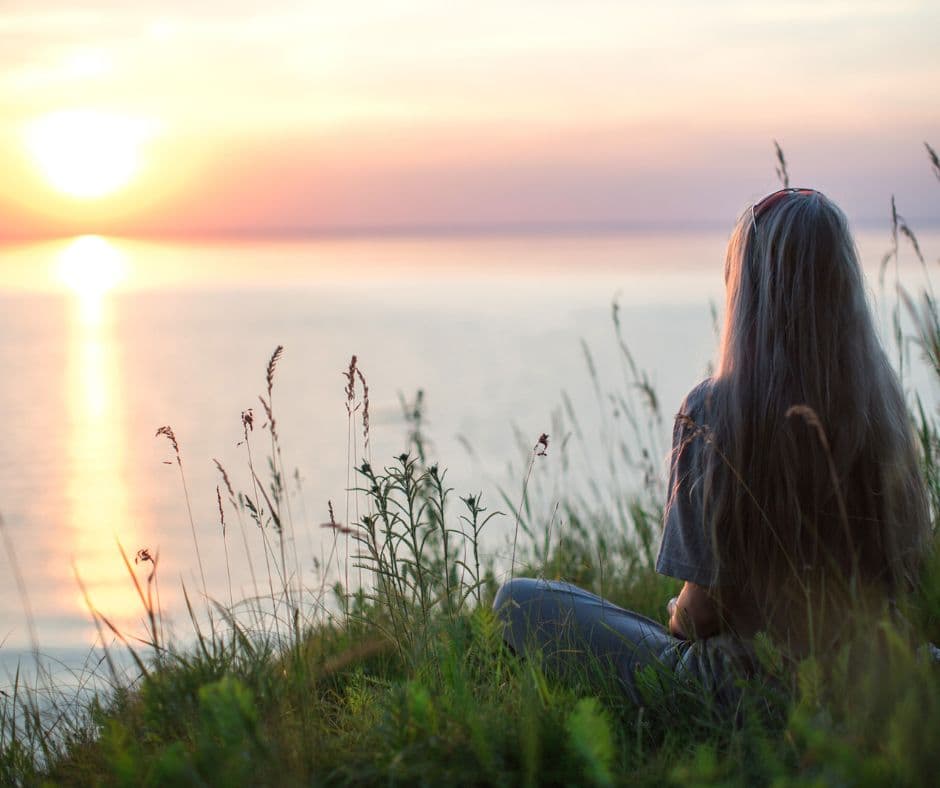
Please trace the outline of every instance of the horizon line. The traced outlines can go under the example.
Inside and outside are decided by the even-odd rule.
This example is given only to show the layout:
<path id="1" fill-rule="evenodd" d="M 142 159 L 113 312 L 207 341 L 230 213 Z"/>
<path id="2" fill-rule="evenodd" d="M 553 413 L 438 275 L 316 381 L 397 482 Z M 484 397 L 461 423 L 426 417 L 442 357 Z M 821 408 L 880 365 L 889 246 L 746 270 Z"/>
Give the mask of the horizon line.
<path id="1" fill-rule="evenodd" d="M 613 235 L 670 232 L 686 233 L 731 231 L 733 223 L 717 220 L 671 221 L 599 220 L 595 221 L 533 221 L 511 222 L 421 223 L 395 225 L 370 224 L 354 225 L 221 228 L 161 230 L 132 230 L 97 228 L 43 232 L 10 233 L 0 230 L 0 244 L 40 243 L 86 236 L 96 236 L 157 242 L 246 240 L 285 241 L 295 240 L 377 238 L 425 238 L 496 237 Z M 865 216 L 851 222 L 855 228 L 872 229 L 880 227 L 890 229 L 890 217 Z M 940 220 L 936 217 L 914 217 L 907 220 L 908 225 L 914 224 L 929 230 L 940 228 Z"/>

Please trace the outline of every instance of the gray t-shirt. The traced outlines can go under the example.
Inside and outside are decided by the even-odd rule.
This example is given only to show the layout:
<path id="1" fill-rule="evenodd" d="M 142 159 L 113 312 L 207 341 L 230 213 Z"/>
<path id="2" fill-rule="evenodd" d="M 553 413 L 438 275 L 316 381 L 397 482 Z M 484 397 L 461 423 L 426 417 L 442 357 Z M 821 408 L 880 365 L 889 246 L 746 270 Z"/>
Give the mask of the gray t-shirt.
<path id="1" fill-rule="evenodd" d="M 707 587 L 724 584 L 718 567 L 718 563 L 703 515 L 702 490 L 703 451 L 706 444 L 700 429 L 708 423 L 705 417 L 708 397 L 712 384 L 711 379 L 707 379 L 694 388 L 685 398 L 677 416 L 674 429 L 667 502 L 664 513 L 664 527 L 656 567 L 659 573 Z"/>

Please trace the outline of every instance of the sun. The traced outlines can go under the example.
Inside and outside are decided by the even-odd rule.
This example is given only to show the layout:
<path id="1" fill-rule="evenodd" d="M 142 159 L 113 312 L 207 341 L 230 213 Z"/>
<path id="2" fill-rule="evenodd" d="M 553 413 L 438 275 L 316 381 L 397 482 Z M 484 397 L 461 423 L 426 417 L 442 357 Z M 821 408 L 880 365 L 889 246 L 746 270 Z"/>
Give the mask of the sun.
<path id="1" fill-rule="evenodd" d="M 139 119 L 112 113 L 84 109 L 58 111 L 40 117 L 26 128 L 26 142 L 29 152 L 48 183 L 62 193 L 78 199 L 94 199 L 111 195 L 129 184 L 141 169 L 141 148 L 151 134 L 150 124 Z"/>

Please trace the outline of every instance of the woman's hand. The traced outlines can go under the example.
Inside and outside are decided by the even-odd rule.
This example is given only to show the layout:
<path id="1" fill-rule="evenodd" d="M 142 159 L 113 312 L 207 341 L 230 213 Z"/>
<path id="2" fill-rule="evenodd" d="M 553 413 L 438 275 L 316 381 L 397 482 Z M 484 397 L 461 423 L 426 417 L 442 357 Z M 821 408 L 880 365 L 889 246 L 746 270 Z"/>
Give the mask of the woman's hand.
<path id="1" fill-rule="evenodd" d="M 668 629 L 676 637 L 687 640 L 702 639 L 718 633 L 720 626 L 720 617 L 717 603 L 704 587 L 686 581 L 679 595 L 666 605 L 670 616 Z"/>

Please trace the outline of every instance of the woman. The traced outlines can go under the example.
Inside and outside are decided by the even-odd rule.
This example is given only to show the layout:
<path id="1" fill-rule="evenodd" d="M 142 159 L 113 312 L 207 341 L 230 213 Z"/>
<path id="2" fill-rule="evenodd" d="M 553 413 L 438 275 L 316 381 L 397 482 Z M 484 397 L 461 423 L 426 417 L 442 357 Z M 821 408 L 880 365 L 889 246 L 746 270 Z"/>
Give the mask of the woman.
<path id="1" fill-rule="evenodd" d="M 769 195 L 745 211 L 732 234 L 725 259 L 726 309 L 716 374 L 688 394 L 676 419 L 665 522 L 656 571 L 684 581 L 680 595 L 668 603 L 669 629 L 568 584 L 528 579 L 514 579 L 500 589 L 494 605 L 506 624 L 505 639 L 519 654 L 535 647 L 554 668 L 578 668 L 597 661 L 614 670 L 636 699 L 635 672 L 645 665 L 657 665 L 697 679 L 718 692 L 735 668 L 750 669 L 750 637 L 764 630 L 785 653 L 795 657 L 836 645 L 845 634 L 850 610 L 880 608 L 916 582 L 918 565 L 927 547 L 929 528 L 925 492 L 903 394 L 875 332 L 855 248 L 843 213 L 818 190 L 786 188 Z"/>

